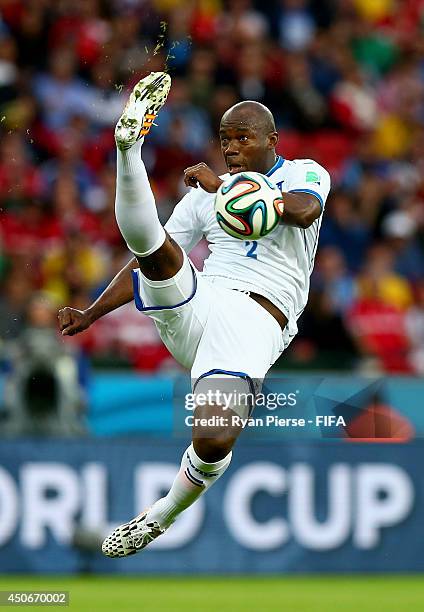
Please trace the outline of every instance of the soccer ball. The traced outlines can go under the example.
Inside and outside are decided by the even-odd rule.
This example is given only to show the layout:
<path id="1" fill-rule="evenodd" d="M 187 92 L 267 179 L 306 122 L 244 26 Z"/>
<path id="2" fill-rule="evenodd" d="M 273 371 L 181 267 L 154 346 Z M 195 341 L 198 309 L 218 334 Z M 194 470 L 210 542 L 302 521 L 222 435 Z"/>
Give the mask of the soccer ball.
<path id="1" fill-rule="evenodd" d="M 218 223 L 222 229 L 230 235 L 241 240 L 256 240 L 269 234 L 277 225 L 281 216 L 281 212 L 278 207 L 283 203 L 281 191 L 265 176 L 259 173 L 250 171 L 238 173 L 230 177 L 220 185 L 215 198 L 215 212 Z"/>

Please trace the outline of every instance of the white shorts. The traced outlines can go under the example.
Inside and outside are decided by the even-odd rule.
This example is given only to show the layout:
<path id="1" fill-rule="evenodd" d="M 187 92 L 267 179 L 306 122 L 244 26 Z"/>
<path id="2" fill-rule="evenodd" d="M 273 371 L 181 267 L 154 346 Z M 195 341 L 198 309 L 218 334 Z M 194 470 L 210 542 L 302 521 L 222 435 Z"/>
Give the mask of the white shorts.
<path id="1" fill-rule="evenodd" d="M 151 281 L 143 276 L 139 268 L 133 271 L 134 292 L 136 307 L 154 320 L 162 341 L 177 361 L 191 371 L 192 380 L 196 381 L 200 377 L 216 374 L 231 375 L 262 380 L 271 366 L 281 354 L 283 348 L 282 331 L 279 324 L 270 313 L 247 295 L 241 292 L 222 287 L 203 278 L 184 254 L 184 264 L 176 276 L 165 281 Z"/>

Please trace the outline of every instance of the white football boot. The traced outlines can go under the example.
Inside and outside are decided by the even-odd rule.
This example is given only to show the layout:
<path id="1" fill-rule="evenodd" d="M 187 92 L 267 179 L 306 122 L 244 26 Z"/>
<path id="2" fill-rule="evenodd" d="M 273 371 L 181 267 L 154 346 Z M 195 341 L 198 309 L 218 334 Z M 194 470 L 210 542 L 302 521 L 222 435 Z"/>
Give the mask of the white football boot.
<path id="1" fill-rule="evenodd" d="M 134 87 L 121 116 L 117 123 L 115 130 L 115 141 L 117 146 L 121 151 L 129 148 L 138 140 L 148 134 L 155 118 L 160 109 L 164 104 L 167 98 L 171 84 L 171 78 L 166 72 L 154 72 L 139 81 Z"/>
<path id="2" fill-rule="evenodd" d="M 102 545 L 102 552 L 107 556 L 113 558 L 129 556 L 140 551 L 159 536 L 164 533 L 166 529 L 162 529 L 156 521 L 147 523 L 146 519 L 149 509 L 145 511 L 130 521 L 119 526 L 105 539 Z"/>

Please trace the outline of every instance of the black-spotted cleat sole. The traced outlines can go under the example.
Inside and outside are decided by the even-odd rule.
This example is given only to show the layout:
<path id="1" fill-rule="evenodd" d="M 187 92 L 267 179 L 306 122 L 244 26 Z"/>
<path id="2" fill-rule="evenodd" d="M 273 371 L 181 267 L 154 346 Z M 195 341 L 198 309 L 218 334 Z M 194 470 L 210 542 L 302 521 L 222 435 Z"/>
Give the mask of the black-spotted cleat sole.
<path id="1" fill-rule="evenodd" d="M 128 149 L 132 146 L 141 138 L 148 134 L 159 111 L 165 103 L 171 86 L 171 78 L 166 72 L 153 72 L 141 80 L 135 85 L 122 114 L 116 125 L 115 132 L 115 139 L 117 147 L 122 150 Z"/>
<path id="2" fill-rule="evenodd" d="M 156 521 L 147 523 L 146 520 L 148 510 L 147 510 L 130 521 L 119 526 L 105 539 L 102 545 L 102 551 L 107 557 L 116 558 L 129 556 L 139 552 L 160 535 L 164 533 L 166 529 L 162 529 Z"/>

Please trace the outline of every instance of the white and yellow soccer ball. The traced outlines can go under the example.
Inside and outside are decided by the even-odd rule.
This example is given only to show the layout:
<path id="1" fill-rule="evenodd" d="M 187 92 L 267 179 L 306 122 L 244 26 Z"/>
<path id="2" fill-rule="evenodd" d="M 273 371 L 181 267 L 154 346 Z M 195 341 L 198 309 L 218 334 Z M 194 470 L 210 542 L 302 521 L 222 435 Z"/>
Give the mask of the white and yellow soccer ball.
<path id="1" fill-rule="evenodd" d="M 221 228 L 230 235 L 241 240 L 257 240 L 267 235 L 278 225 L 283 209 L 283 201 L 280 189 L 270 181 L 268 177 L 257 172 L 248 171 L 235 174 L 230 177 L 220 185 L 216 195 L 214 204 L 217 221 Z"/>

